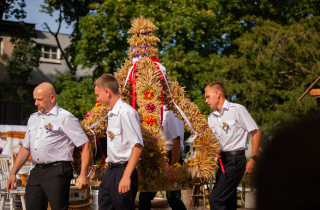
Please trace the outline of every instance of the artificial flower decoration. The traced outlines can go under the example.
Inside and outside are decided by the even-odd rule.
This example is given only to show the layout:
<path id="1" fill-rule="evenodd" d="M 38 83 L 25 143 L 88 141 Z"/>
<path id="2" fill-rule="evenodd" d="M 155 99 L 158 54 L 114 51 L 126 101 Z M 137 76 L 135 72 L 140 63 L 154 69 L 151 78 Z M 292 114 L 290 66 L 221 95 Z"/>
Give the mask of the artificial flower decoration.
<path id="1" fill-rule="evenodd" d="M 95 110 L 99 109 L 97 108 L 103 105 L 102 104 L 100 101 L 96 101 L 95 106 Z"/>
<path id="2" fill-rule="evenodd" d="M 156 124 L 156 120 L 154 116 L 146 116 L 143 121 L 147 124 L 151 126 L 155 124 Z"/>
<path id="3" fill-rule="evenodd" d="M 156 106 L 152 103 L 150 103 L 146 105 L 145 110 L 150 113 L 151 113 L 155 110 Z"/>
<path id="4" fill-rule="evenodd" d="M 154 96 L 154 91 L 153 90 L 148 88 L 148 89 L 145 90 L 143 94 L 143 98 L 146 99 L 147 99 L 151 100 Z"/>
<path id="5" fill-rule="evenodd" d="M 114 136 L 113 132 L 112 132 L 108 130 L 107 132 L 110 138 L 113 139 L 114 137 Z"/>
<path id="6" fill-rule="evenodd" d="M 182 167 L 181 166 L 181 164 L 177 162 L 177 164 L 176 162 L 173 166 L 176 168 Z"/>
<path id="7" fill-rule="evenodd" d="M 91 111 L 87 112 L 85 116 L 84 115 L 84 120 L 88 118 L 90 115 Z"/>

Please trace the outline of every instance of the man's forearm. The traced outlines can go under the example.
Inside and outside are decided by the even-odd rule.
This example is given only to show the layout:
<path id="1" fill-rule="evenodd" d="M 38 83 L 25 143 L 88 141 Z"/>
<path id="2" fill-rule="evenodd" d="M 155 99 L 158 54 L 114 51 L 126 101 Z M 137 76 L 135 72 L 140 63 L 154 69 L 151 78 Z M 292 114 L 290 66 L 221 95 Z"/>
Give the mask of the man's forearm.
<path id="1" fill-rule="evenodd" d="M 27 160 L 29 158 L 30 154 L 30 150 L 22 146 L 17 156 L 13 167 L 11 173 L 11 175 L 16 175 Z"/>
<path id="2" fill-rule="evenodd" d="M 259 148 L 260 142 L 261 132 L 259 130 L 255 130 L 251 132 L 252 134 L 252 149 L 251 156 L 258 155 Z"/>
<path id="3" fill-rule="evenodd" d="M 138 144 L 137 144 L 133 147 L 129 161 L 124 172 L 123 177 L 128 178 L 132 175 L 131 174 L 135 167 L 141 154 L 143 147 L 142 145 Z"/>
<path id="4" fill-rule="evenodd" d="M 90 159 L 91 146 L 90 142 L 88 142 L 82 145 L 81 167 L 81 171 L 80 175 L 85 176 L 87 176 L 88 172 L 89 161 Z"/>
<path id="5" fill-rule="evenodd" d="M 173 165 L 179 161 L 180 153 L 180 137 L 178 137 L 172 140 L 173 142 L 172 148 L 171 151 L 171 165 Z"/>

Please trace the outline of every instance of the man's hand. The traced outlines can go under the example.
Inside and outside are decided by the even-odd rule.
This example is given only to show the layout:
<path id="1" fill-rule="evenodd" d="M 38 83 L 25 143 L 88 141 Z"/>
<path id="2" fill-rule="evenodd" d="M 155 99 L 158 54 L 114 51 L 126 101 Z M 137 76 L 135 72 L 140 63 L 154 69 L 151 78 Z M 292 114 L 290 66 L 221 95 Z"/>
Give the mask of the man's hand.
<path id="1" fill-rule="evenodd" d="M 87 176 L 80 175 L 77 179 L 76 182 L 76 187 L 79 189 L 81 189 L 85 187 L 89 184 Z"/>
<path id="2" fill-rule="evenodd" d="M 249 174 L 253 173 L 254 170 L 256 165 L 256 161 L 250 158 L 250 159 L 246 165 L 246 169 L 245 174 Z"/>
<path id="3" fill-rule="evenodd" d="M 10 190 L 14 190 L 17 189 L 14 185 L 16 181 L 16 175 L 12 174 L 11 173 L 7 182 L 7 192 L 10 193 L 9 189 Z"/>
<path id="4" fill-rule="evenodd" d="M 120 181 L 118 190 L 119 192 L 119 194 L 125 193 L 130 190 L 130 186 L 131 182 L 130 176 L 129 178 L 122 177 L 122 179 Z"/>

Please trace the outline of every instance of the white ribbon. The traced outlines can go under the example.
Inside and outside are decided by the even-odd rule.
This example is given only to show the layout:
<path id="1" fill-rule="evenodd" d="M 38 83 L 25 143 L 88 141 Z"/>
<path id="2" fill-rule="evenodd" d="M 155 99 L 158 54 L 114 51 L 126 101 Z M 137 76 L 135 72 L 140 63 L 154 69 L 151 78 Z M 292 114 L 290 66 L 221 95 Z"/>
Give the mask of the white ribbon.
<path id="1" fill-rule="evenodd" d="M 93 124 L 89 126 L 85 125 L 85 127 L 87 127 L 89 131 L 93 133 L 94 137 L 95 147 L 95 156 L 93 157 L 96 157 L 97 152 L 96 137 L 96 136 L 93 130 L 91 129 L 94 127 L 104 120 L 108 115 L 105 115 L 104 117 L 100 119 L 96 122 Z M 87 177 L 89 177 L 91 174 L 93 170 L 93 167 L 94 163 L 92 163 L 92 164 L 91 170 Z"/>
<path id="2" fill-rule="evenodd" d="M 131 73 L 134 67 L 134 64 L 138 62 L 140 62 L 138 61 L 142 58 L 139 56 L 139 58 L 133 58 L 133 64 L 130 69 L 129 68 L 128 74 L 126 78 L 126 80 L 122 91 L 121 94 L 121 96 L 126 86 L 128 80 L 131 74 L 131 78 L 133 79 L 133 77 L 132 73 Z"/>

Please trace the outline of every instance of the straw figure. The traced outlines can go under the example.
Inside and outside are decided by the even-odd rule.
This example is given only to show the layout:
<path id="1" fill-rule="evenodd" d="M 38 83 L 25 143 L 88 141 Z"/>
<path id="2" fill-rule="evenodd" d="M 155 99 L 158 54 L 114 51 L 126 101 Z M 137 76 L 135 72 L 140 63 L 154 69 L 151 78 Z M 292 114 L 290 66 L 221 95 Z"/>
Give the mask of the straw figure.
<path id="1" fill-rule="evenodd" d="M 124 66 L 115 75 L 119 84 L 119 90 L 122 100 L 136 109 L 140 118 L 144 148 L 137 166 L 139 178 L 139 191 L 154 191 L 165 190 L 169 191 L 185 189 L 189 183 L 191 178 L 199 178 L 204 182 L 213 177 L 217 169 L 216 158 L 219 151 L 219 142 L 212 133 L 211 129 L 207 127 L 207 121 L 205 117 L 191 100 L 185 97 L 185 93 L 184 88 L 179 86 L 178 82 L 172 80 L 169 74 L 161 64 L 159 58 L 159 52 L 155 45 L 161 40 L 152 34 L 158 28 L 148 19 L 140 17 L 132 21 L 132 26 L 129 30 L 128 33 L 133 35 L 127 40 L 130 45 L 129 56 L 129 60 L 125 60 Z M 164 105 L 178 115 L 176 116 L 183 121 L 186 127 L 192 134 L 195 138 L 192 144 L 195 151 L 182 166 L 178 163 L 170 167 L 167 162 L 165 137 L 161 133 L 163 106 Z M 110 111 L 108 107 L 99 106 L 92 109 L 86 118 L 82 121 L 82 125 L 85 131 L 93 145 L 95 141 L 93 134 L 88 127 L 106 115 Z M 91 129 L 97 137 L 104 137 L 107 126 L 107 117 Z"/>

